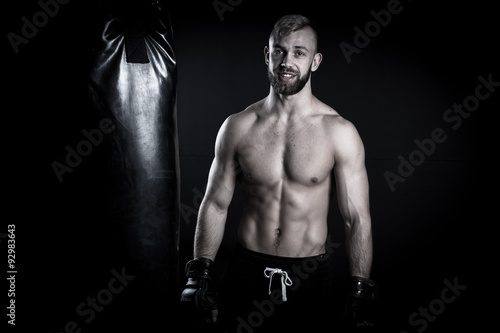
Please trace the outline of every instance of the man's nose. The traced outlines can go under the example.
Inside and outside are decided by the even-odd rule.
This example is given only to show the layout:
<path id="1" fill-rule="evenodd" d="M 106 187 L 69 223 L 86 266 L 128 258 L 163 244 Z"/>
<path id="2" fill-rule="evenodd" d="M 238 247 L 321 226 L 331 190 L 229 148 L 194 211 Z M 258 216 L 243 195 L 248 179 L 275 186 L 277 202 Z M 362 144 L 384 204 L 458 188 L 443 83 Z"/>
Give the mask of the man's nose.
<path id="1" fill-rule="evenodd" d="M 284 54 L 280 65 L 282 67 L 289 67 L 288 60 L 289 59 L 288 54 Z"/>

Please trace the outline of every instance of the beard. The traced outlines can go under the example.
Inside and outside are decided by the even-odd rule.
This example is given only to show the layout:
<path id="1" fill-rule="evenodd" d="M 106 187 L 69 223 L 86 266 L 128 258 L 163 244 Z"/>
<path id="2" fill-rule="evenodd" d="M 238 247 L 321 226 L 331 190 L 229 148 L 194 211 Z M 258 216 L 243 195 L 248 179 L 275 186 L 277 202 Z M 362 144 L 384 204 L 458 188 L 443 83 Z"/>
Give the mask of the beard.
<path id="1" fill-rule="evenodd" d="M 299 71 L 297 71 L 290 69 L 285 69 L 280 67 L 271 71 L 268 67 L 268 78 L 272 87 L 276 93 L 284 95 L 293 95 L 301 91 L 308 81 L 311 74 L 311 69 L 310 67 L 305 75 L 301 76 Z M 281 80 L 279 74 L 283 72 L 291 73 L 295 75 L 296 79 L 292 82 L 285 82 Z"/>

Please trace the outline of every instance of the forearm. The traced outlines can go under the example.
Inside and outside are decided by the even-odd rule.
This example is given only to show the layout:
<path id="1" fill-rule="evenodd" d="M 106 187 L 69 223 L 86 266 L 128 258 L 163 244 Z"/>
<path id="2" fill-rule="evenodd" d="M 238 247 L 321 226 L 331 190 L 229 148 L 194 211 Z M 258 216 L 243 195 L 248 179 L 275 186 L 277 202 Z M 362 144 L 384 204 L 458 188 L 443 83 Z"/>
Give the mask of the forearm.
<path id="1" fill-rule="evenodd" d="M 349 269 L 351 276 L 357 276 L 367 278 L 371 277 L 370 276 L 373 254 L 371 224 L 369 217 L 364 219 L 365 220 L 358 219 L 346 224 L 346 248 L 349 264 Z"/>
<path id="2" fill-rule="evenodd" d="M 225 224 L 227 216 L 227 209 L 219 209 L 216 205 L 209 202 L 203 202 L 200 208 L 197 225 L 195 233 L 194 250 L 193 257 L 202 257 L 214 260 L 223 238 Z"/>
<path id="3" fill-rule="evenodd" d="M 374 302 L 378 295 L 378 285 L 374 280 L 370 279 L 370 275 L 372 260 L 372 242 L 371 225 L 369 217 L 346 224 L 347 248 L 349 259 L 351 277 L 350 280 L 350 294 L 347 299 L 346 310 L 346 323 L 353 331 L 357 331 L 357 328 L 367 328 L 370 332 L 376 325 L 376 319 L 373 315 L 376 305 Z"/>

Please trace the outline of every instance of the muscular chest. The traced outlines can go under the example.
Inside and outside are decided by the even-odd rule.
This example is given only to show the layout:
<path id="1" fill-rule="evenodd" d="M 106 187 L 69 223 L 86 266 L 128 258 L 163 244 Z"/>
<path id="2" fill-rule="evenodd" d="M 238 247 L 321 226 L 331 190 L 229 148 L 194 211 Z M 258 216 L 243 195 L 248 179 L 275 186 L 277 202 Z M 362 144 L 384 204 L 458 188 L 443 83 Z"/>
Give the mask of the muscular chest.
<path id="1" fill-rule="evenodd" d="M 244 176 L 248 181 L 257 183 L 272 184 L 284 179 L 307 185 L 312 185 L 320 183 L 328 177 L 333 167 L 334 161 L 333 156 L 328 139 L 321 130 L 313 126 L 304 126 L 288 128 L 276 126 L 271 126 L 254 130 L 241 144 L 238 155 L 239 162 Z"/>

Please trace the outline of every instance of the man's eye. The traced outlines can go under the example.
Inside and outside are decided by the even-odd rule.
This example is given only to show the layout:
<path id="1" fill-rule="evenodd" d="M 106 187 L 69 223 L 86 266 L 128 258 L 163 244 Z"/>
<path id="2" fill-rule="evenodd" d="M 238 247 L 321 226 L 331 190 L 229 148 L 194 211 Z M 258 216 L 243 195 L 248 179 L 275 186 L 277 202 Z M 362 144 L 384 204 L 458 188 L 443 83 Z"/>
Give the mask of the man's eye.
<path id="1" fill-rule="evenodd" d="M 273 55 L 278 55 L 284 53 L 280 50 L 274 50 L 273 53 Z"/>

